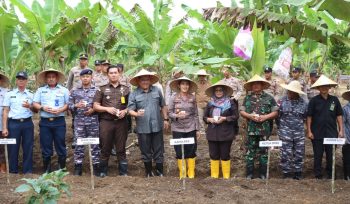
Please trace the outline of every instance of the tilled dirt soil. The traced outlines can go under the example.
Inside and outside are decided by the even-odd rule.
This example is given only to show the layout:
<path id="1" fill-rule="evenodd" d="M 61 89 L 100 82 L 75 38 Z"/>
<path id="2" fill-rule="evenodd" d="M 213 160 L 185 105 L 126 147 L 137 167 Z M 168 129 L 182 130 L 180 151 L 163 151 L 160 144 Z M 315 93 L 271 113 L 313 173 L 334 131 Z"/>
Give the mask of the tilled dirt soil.
<path id="1" fill-rule="evenodd" d="M 71 186 L 72 197 L 62 196 L 58 203 L 185 203 L 350 203 L 350 182 L 343 181 L 341 148 L 337 149 L 336 165 L 337 173 L 337 179 L 335 183 L 336 192 L 331 194 L 331 180 L 315 180 L 312 171 L 313 163 L 311 142 L 306 140 L 306 153 L 304 171 L 304 179 L 299 181 L 291 179 L 282 179 L 282 174 L 279 165 L 279 150 L 273 150 L 271 154 L 270 175 L 268 182 L 258 179 L 246 180 L 242 141 L 240 134 L 232 146 L 231 157 L 232 178 L 228 180 L 210 178 L 210 173 L 208 147 L 206 139 L 202 137 L 198 142 L 196 174 L 196 179 L 186 180 L 186 190 L 183 190 L 183 181 L 178 179 L 178 173 L 174 150 L 169 144 L 170 134 L 164 136 L 165 142 L 165 177 L 144 178 L 144 168 L 138 147 L 133 146 L 128 150 L 129 176 L 125 177 L 118 176 L 116 157 L 111 157 L 110 161 L 109 176 L 104 178 L 95 178 L 95 189 L 91 190 L 88 157 L 85 160 L 83 177 L 68 175 L 65 179 Z M 0 174 L 0 203 L 25 203 L 27 194 L 14 193 L 15 188 L 24 182 L 19 179 L 26 177 L 35 178 L 42 173 L 41 169 L 42 165 L 39 141 L 37 136 L 38 124 L 35 128 L 36 134 L 34 156 L 34 173 L 30 175 L 10 175 L 11 185 L 6 184 L 6 174 Z M 68 171 L 72 173 L 74 168 L 73 161 L 73 152 L 70 147 L 72 135 L 70 125 L 72 120 L 67 116 L 67 144 L 69 155 L 67 162 Z M 136 134 L 129 134 L 128 145 L 136 139 Z M 53 157 L 53 167 L 57 168 L 57 158 Z M 35 125 L 39 120 L 35 119 Z"/>

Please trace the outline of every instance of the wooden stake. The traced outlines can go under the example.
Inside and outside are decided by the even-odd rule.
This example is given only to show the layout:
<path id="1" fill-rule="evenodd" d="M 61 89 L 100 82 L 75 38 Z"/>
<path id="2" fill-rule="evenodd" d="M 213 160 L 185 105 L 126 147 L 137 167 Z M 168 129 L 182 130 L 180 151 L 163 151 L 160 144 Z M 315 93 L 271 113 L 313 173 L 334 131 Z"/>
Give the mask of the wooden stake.
<path id="1" fill-rule="evenodd" d="M 91 144 L 88 145 L 89 157 L 90 166 L 91 178 L 91 185 L 93 191 L 94 189 L 94 176 L 92 160 L 91 148 Z"/>
<path id="2" fill-rule="evenodd" d="M 335 177 L 335 144 L 333 144 L 332 151 L 333 149 L 333 153 L 332 160 L 333 158 L 332 163 L 332 181 L 331 185 L 332 189 L 332 193 L 334 194 L 335 188 L 334 189 Z"/>
<path id="3" fill-rule="evenodd" d="M 8 155 L 8 151 L 7 144 L 5 144 L 5 153 L 6 167 L 7 181 L 8 184 L 10 184 L 9 173 L 9 168 Z"/>
<path id="4" fill-rule="evenodd" d="M 268 157 L 267 164 L 266 179 L 266 186 L 268 183 L 269 177 L 269 173 L 270 159 L 270 148 L 268 148 Z"/>
<path id="5" fill-rule="evenodd" d="M 183 190 L 187 189 L 186 188 L 185 184 L 186 182 L 185 183 L 186 177 L 186 170 L 185 165 L 184 150 L 184 144 L 181 144 L 182 154 L 182 170 L 183 186 Z"/>

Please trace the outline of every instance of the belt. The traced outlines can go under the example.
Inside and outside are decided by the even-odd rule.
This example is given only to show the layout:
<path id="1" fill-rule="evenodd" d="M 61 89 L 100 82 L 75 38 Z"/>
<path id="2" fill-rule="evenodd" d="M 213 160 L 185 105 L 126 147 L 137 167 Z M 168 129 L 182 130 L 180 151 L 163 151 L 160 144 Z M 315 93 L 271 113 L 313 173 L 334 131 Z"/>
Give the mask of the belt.
<path id="1" fill-rule="evenodd" d="M 106 119 L 108 118 L 101 118 L 101 120 L 111 121 L 115 121 L 124 119 L 126 117 L 120 119 L 118 118 L 114 118 L 116 119 L 110 118 Z"/>
<path id="2" fill-rule="evenodd" d="M 62 116 L 58 117 L 54 117 L 46 118 L 41 117 L 42 120 L 47 120 L 51 122 L 62 118 L 64 117 Z"/>
<path id="3" fill-rule="evenodd" d="M 9 120 L 19 122 L 24 122 L 29 121 L 33 118 L 29 117 L 27 118 L 15 119 L 9 118 Z"/>

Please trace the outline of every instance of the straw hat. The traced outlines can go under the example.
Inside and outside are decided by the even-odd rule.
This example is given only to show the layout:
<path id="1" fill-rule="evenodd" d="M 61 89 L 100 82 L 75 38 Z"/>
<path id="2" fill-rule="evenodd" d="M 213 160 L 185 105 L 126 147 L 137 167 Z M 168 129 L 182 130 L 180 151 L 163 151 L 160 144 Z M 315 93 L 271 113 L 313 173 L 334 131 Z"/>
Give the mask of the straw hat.
<path id="1" fill-rule="evenodd" d="M 131 84 L 135 86 L 138 86 L 138 81 L 139 77 L 144 76 L 150 76 L 151 84 L 156 84 L 154 83 L 158 82 L 159 78 L 151 72 L 148 71 L 144 69 L 143 69 L 139 71 L 130 81 Z"/>
<path id="2" fill-rule="evenodd" d="M 4 74 L 2 73 L 0 73 L 0 86 L 3 87 L 4 87 L 4 88 L 9 86 L 10 82 L 9 78 Z"/>
<path id="3" fill-rule="evenodd" d="M 305 95 L 306 93 L 302 91 L 302 87 L 299 81 L 294 80 L 292 81 L 288 84 L 281 84 L 280 86 L 285 89 L 296 93 Z"/>
<path id="4" fill-rule="evenodd" d="M 325 86 L 326 85 L 334 87 L 338 85 L 336 82 L 330 79 L 324 75 L 321 75 L 317 80 L 311 87 L 312 88 L 317 88 L 321 86 Z"/>
<path id="5" fill-rule="evenodd" d="M 253 88 L 252 87 L 253 82 L 262 82 L 263 84 L 263 89 L 267 89 L 271 84 L 265 79 L 261 77 L 258 75 L 254 75 L 251 79 L 244 84 L 244 88 L 249 91 Z"/>
<path id="6" fill-rule="evenodd" d="M 212 97 L 214 93 L 215 88 L 218 86 L 220 86 L 224 88 L 226 90 L 224 91 L 227 97 L 228 95 L 228 97 L 232 96 L 233 92 L 234 92 L 232 88 L 229 86 L 219 81 L 219 82 L 216 83 L 209 87 L 205 90 L 205 94 L 210 97 Z"/>
<path id="7" fill-rule="evenodd" d="M 48 69 L 43 71 L 39 73 L 38 78 L 37 78 L 39 83 L 41 84 L 45 84 L 46 82 L 46 74 L 50 72 L 53 72 L 57 74 L 58 78 L 58 82 L 60 83 L 64 83 L 65 79 L 65 75 L 61 72 L 57 70 L 50 68 Z"/>
<path id="8" fill-rule="evenodd" d="M 179 86 L 178 86 L 181 80 L 182 81 L 188 81 L 190 83 L 189 92 L 190 93 L 192 93 L 196 91 L 198 87 L 196 83 L 185 76 L 181 77 L 170 82 L 170 85 L 169 85 L 172 90 L 178 93 L 179 92 L 180 92 Z"/>
<path id="9" fill-rule="evenodd" d="M 194 74 L 194 75 L 203 76 L 209 76 L 209 74 L 205 71 L 207 70 L 201 69 L 199 70 L 195 73 Z"/>
<path id="10" fill-rule="evenodd" d="M 345 91 L 342 95 L 342 97 L 346 100 L 350 101 L 350 90 Z"/>

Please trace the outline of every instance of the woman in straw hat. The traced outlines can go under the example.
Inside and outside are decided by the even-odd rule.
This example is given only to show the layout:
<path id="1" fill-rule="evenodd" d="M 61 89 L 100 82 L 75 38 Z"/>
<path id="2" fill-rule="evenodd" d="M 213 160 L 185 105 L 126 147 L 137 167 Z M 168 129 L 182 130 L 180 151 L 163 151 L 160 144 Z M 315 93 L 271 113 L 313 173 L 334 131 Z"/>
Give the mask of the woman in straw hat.
<path id="1" fill-rule="evenodd" d="M 210 87 L 211 84 L 210 83 L 208 80 L 209 74 L 203 69 L 202 69 L 198 71 L 193 75 L 199 76 L 196 82 L 198 86 L 198 88 L 196 92 L 196 97 L 198 110 L 198 114 L 200 119 L 200 133 L 203 134 L 205 133 L 205 124 L 203 120 L 202 120 L 206 106 L 210 99 L 205 93 L 205 90 Z"/>
<path id="2" fill-rule="evenodd" d="M 276 102 L 272 96 L 264 92 L 263 90 L 268 88 L 271 84 L 269 82 L 257 75 L 254 75 L 249 81 L 244 84 L 245 89 L 250 92 L 244 99 L 242 106 L 240 108 L 240 112 L 242 116 L 247 119 L 247 131 L 246 146 L 247 150 L 246 157 L 246 175 L 247 179 L 253 179 L 254 164 L 254 160 L 257 154 L 259 154 L 260 167 L 259 171 L 261 179 L 266 179 L 267 163 L 267 148 L 259 147 L 259 142 L 268 140 L 271 134 L 272 128 L 273 119 L 277 117 L 278 113 L 278 107 Z"/>
<path id="3" fill-rule="evenodd" d="M 279 127 L 277 132 L 279 137 L 282 141 L 281 154 L 281 165 L 284 178 L 291 178 L 293 177 L 292 173 L 294 168 L 294 179 L 298 180 L 302 178 L 302 173 L 304 156 L 305 152 L 305 136 L 304 123 L 306 119 L 307 107 L 307 103 L 299 94 L 306 95 L 302 90 L 302 86 L 299 81 L 293 80 L 288 85 L 284 84 L 281 84 L 281 87 L 287 90 L 287 95 L 282 98 L 279 103 Z"/>
<path id="4" fill-rule="evenodd" d="M 188 144 L 184 146 L 184 152 L 182 152 L 180 145 L 175 145 L 174 147 L 178 164 L 180 178 L 185 178 L 187 173 L 188 178 L 195 178 L 195 161 L 197 146 L 197 137 L 199 137 L 199 122 L 197 106 L 195 96 L 192 94 L 196 91 L 197 87 L 196 83 L 186 77 L 181 77 L 170 82 L 170 88 L 176 93 L 170 98 L 168 106 L 169 112 L 169 116 L 172 120 L 171 125 L 172 134 L 174 139 L 185 138 L 194 138 L 195 142 L 194 144 Z M 184 173 L 182 170 L 182 155 L 183 153 L 187 163 L 187 167 L 188 171 L 186 173 L 186 166 Z"/>
<path id="5" fill-rule="evenodd" d="M 143 69 L 135 75 L 130 81 L 131 84 L 138 87 L 129 95 L 128 108 L 130 115 L 136 118 L 136 126 L 139 144 L 146 171 L 146 177 L 153 177 L 152 166 L 152 160 L 156 161 L 156 176 L 163 176 L 164 149 L 163 132 L 163 127 L 166 131 L 169 126 L 169 120 L 167 114 L 167 107 L 166 109 L 164 98 L 161 92 L 154 84 L 158 81 L 158 77 L 147 70 Z"/>
<path id="6" fill-rule="evenodd" d="M 39 88 L 34 95 L 33 106 L 36 110 L 40 110 L 40 116 L 41 118 L 39 123 L 40 129 L 40 144 L 42 152 L 44 171 L 47 173 L 51 171 L 51 158 L 53 155 L 53 143 L 54 143 L 56 152 L 58 156 L 58 165 L 60 169 L 66 168 L 66 158 L 67 154 L 65 140 L 66 128 L 65 113 L 68 109 L 69 91 L 58 83 L 64 82 L 65 78 L 64 74 L 54 69 L 49 69 L 41 72 L 38 76 L 38 80 L 40 84 L 47 84 Z"/>
<path id="7" fill-rule="evenodd" d="M 343 113 L 341 105 L 338 98 L 335 96 L 329 95 L 330 88 L 337 86 L 337 83 L 333 81 L 324 75 L 321 75 L 317 81 L 312 85 L 311 89 L 318 89 L 321 93 L 311 99 L 308 106 L 307 121 L 307 134 L 309 138 L 312 142 L 314 154 L 314 172 L 316 179 L 322 179 L 322 162 L 323 152 L 326 152 L 326 166 L 327 174 L 328 178 L 331 178 L 332 172 L 332 145 L 323 145 L 323 138 L 332 138 L 343 137 L 343 128 L 342 115 Z"/>
<path id="8" fill-rule="evenodd" d="M 177 79 L 183 76 L 184 73 L 183 72 L 179 67 L 174 67 L 172 70 L 172 76 L 171 76 L 172 78 L 166 83 L 165 90 L 165 101 L 167 106 L 169 103 L 169 101 L 172 95 L 177 94 L 170 88 L 170 84 L 172 81 L 173 80 Z"/>
<path id="9" fill-rule="evenodd" d="M 0 138 L 2 138 L 2 125 L 3 107 L 3 102 L 5 95 L 8 91 L 7 87 L 9 86 L 9 80 L 7 76 L 1 73 L 0 74 Z M 0 145 L 0 173 L 6 173 L 6 167 L 4 151 L 4 145 Z"/>
<path id="10" fill-rule="evenodd" d="M 343 159 L 343 163 L 344 179 L 346 180 L 350 180 L 350 101 L 350 90 L 346 90 L 342 95 L 343 98 L 349 102 L 343 107 L 343 114 L 344 130 L 346 141 L 345 145 L 343 145 L 342 150 Z"/>
<path id="11" fill-rule="evenodd" d="M 230 99 L 230 97 L 234 90 L 230 87 L 220 82 L 211 86 L 205 91 L 207 95 L 211 97 L 211 98 L 207 105 L 204 115 L 203 119 L 208 125 L 206 136 L 209 146 L 209 151 L 211 162 L 210 161 L 211 169 L 211 178 L 219 178 L 219 164 L 221 159 L 222 172 L 223 178 L 228 180 L 230 177 L 230 170 L 231 166 L 230 157 L 230 152 L 232 143 L 237 133 L 235 128 L 233 128 L 234 124 L 238 120 L 239 116 L 237 108 L 236 100 Z"/>

